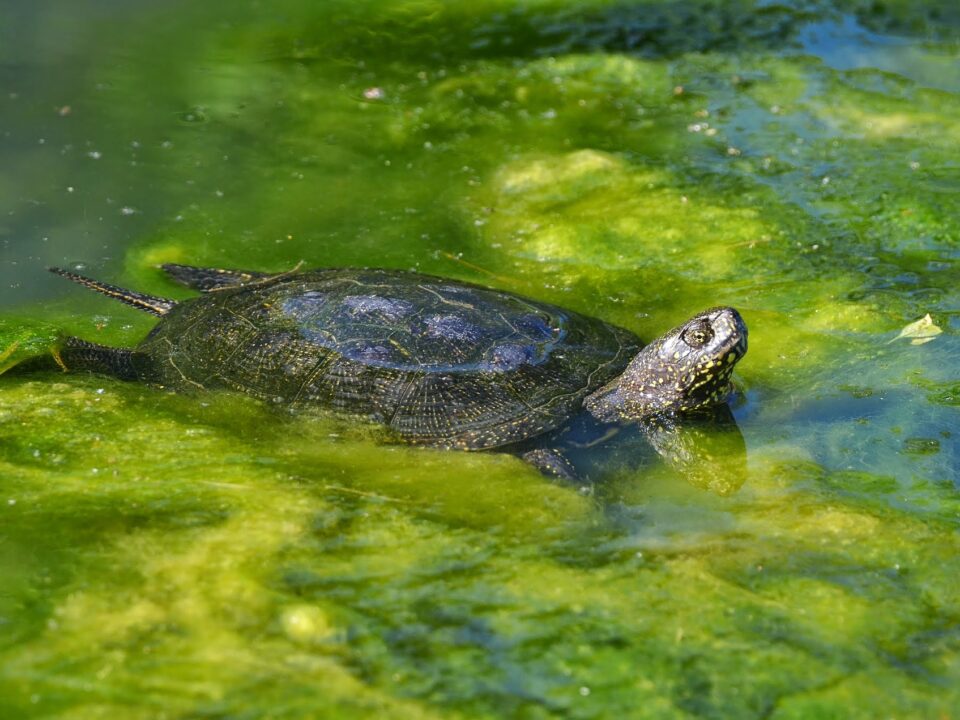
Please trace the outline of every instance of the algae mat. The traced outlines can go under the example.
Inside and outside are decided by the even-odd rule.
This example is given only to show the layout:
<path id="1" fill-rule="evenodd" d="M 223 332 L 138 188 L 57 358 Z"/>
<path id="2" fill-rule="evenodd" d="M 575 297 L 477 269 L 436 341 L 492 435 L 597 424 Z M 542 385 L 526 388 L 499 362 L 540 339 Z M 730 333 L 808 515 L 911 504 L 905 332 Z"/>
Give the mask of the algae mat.
<path id="1" fill-rule="evenodd" d="M 612 717 L 955 717 L 960 703 L 960 421 L 960 16 L 954 3 L 860 2 L 417 2 L 114 3 L 87 0 L 2 9 L 0 243 L 0 608 L 0 716 L 13 718 Z M 572 488 L 547 482 L 514 457 L 384 447 L 365 430 L 333 420 L 290 417 L 229 392 L 188 397 L 93 376 L 20 372 L 19 360 L 47 353 L 63 333 L 128 347 L 148 331 L 153 319 L 44 276 L 44 265 L 61 264 L 147 292 L 185 298 L 155 267 L 165 261 L 284 271 L 302 260 L 309 266 L 364 265 L 410 268 L 492 285 L 598 316 L 650 337 L 706 305 L 740 307 L 752 332 L 734 412 L 748 448 L 743 483 L 688 483 L 655 461 L 618 465 L 594 485 Z"/>

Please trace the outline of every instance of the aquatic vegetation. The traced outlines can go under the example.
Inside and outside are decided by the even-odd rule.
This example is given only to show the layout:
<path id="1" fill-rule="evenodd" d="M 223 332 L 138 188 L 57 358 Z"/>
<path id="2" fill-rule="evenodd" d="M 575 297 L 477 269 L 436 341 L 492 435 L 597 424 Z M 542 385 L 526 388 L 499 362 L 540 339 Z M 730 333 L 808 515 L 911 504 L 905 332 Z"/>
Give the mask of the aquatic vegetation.
<path id="1" fill-rule="evenodd" d="M 0 319 L 0 374 L 15 366 L 24 360 L 41 356 L 54 351 L 59 343 L 61 333 L 56 327 L 25 320 Z"/>
<path id="2" fill-rule="evenodd" d="M 0 715 L 15 717 L 325 716 L 334 717 L 675 717 L 946 716 L 960 705 L 958 405 L 960 401 L 960 194 L 956 2 L 551 2 L 285 2 L 239 10 L 231 23 L 212 22 L 218 3 L 150 16 L 114 48 L 87 38 L 82 63 L 50 87 L 42 122 L 4 98 L 13 136 L 30 140 L 4 149 L 24 190 L 0 178 L 6 216 L 0 385 Z M 230 393 L 183 395 L 94 376 L 17 372 L 15 362 L 51 351 L 62 332 L 129 347 L 149 330 L 153 319 L 41 278 L 43 264 L 92 261 L 99 276 L 163 296 L 184 297 L 154 266 L 165 261 L 279 270 L 308 265 L 372 265 L 416 269 L 509 289 L 625 325 L 647 339 L 709 304 L 737 306 L 750 326 L 751 352 L 740 366 L 734 411 L 747 445 L 746 481 L 694 486 L 649 457 L 585 488 L 551 484 L 514 457 L 383 446 L 367 431 L 331 419 L 301 418 Z M 44 126 L 42 147 L 24 128 Z"/>

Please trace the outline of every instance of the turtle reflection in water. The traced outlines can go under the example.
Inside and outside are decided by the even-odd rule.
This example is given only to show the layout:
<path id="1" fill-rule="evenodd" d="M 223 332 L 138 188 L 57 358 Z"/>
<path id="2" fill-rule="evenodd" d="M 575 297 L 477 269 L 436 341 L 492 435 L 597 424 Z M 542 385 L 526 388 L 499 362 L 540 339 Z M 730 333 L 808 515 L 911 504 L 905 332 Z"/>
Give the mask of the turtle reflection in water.
<path id="1" fill-rule="evenodd" d="M 331 268 L 277 274 L 173 265 L 162 266 L 174 280 L 201 292 L 201 296 L 180 302 L 126 290 L 57 269 L 52 271 L 162 318 L 136 349 L 110 348 L 69 337 L 58 351 L 64 368 L 97 372 L 174 388 L 230 388 L 293 407 L 318 407 L 380 423 L 398 440 L 421 445 L 468 450 L 498 449 L 518 454 L 547 474 L 572 479 L 594 465 L 583 451 L 632 445 L 623 438 L 643 438 L 672 464 L 689 473 L 710 456 L 701 450 L 703 433 L 688 431 L 705 416 L 729 429 L 732 419 L 726 406 L 732 369 L 747 350 L 747 328 L 736 309 L 721 307 L 702 312 L 645 346 L 630 331 L 550 304 L 464 282 L 398 270 Z"/>

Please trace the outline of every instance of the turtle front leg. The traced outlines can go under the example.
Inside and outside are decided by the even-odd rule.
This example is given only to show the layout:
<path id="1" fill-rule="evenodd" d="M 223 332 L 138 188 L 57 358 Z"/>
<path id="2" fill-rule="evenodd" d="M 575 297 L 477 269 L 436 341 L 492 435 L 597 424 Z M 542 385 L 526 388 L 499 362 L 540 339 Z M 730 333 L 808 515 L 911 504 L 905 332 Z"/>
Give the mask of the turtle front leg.
<path id="1" fill-rule="evenodd" d="M 544 475 L 566 481 L 573 482 L 579 480 L 573 464 L 557 449 L 537 448 L 523 453 L 519 456 L 525 461 L 537 468 Z"/>

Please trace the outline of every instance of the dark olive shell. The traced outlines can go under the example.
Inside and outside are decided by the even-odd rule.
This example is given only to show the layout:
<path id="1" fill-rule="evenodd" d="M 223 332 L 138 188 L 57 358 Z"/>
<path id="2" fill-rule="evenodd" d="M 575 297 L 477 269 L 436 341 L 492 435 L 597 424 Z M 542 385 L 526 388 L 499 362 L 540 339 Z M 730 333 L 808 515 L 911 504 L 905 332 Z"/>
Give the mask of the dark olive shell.
<path id="1" fill-rule="evenodd" d="M 227 387 L 292 405 L 318 406 L 384 423 L 405 441 L 436 446 L 481 449 L 509 444 L 553 429 L 581 408 L 583 397 L 620 373 L 641 345 L 631 332 L 573 312 L 508 293 L 456 281 L 409 272 L 383 270 L 327 269 L 286 274 L 240 286 L 219 288 L 175 305 L 137 349 L 149 358 L 157 379 L 169 386 Z"/>

